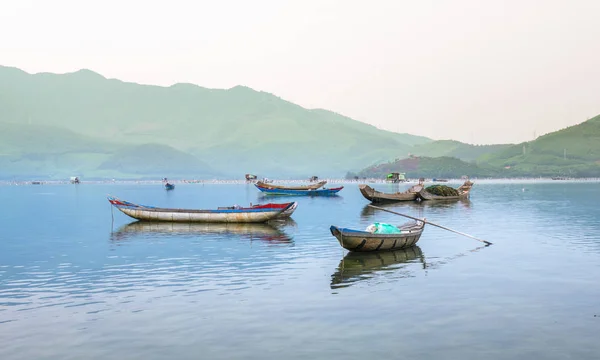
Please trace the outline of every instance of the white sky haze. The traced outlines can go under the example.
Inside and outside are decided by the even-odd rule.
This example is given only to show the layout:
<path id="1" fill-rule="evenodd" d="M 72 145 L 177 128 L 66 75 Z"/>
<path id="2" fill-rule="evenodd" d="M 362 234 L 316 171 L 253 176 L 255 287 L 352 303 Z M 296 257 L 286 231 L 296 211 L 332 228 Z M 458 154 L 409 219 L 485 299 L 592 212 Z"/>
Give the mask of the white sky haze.
<path id="1" fill-rule="evenodd" d="M 501 143 L 531 140 L 535 132 L 539 135 L 581 122 L 600 113 L 600 1 L 514 0 L 498 1 L 468 0 L 452 1 L 404 0 L 354 1 L 302 0 L 204 1 L 182 0 L 161 1 L 121 0 L 88 1 L 80 0 L 0 0 L 0 65 L 17 67 L 29 72 L 72 72 L 82 68 L 90 69 L 107 77 L 146 84 L 169 85 L 183 81 L 211 88 L 229 88 L 239 84 L 269 92 L 307 108 L 325 108 L 384 129 L 443 139 L 450 138 L 471 143 Z"/>

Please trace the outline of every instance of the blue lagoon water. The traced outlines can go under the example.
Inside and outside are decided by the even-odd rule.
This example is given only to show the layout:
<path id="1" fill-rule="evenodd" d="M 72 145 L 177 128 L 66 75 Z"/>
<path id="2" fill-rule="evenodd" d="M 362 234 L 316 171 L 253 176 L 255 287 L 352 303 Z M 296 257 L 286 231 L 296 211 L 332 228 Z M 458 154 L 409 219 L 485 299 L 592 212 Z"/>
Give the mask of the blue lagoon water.
<path id="1" fill-rule="evenodd" d="M 347 253 L 329 232 L 330 224 L 362 229 L 374 222 L 403 223 L 406 219 L 368 207 L 356 184 L 347 184 L 336 198 L 264 197 L 250 184 L 177 184 L 175 191 L 166 192 L 161 185 L 111 184 L 0 186 L 2 209 L 0 227 L 0 359 L 294 359 L 416 358 L 421 359 L 599 359 L 600 353 L 600 184 L 592 182 L 476 182 L 470 201 L 435 204 L 400 203 L 386 206 L 493 242 L 494 246 L 484 247 L 477 241 L 428 225 L 417 247 L 403 251 L 365 255 Z M 107 193 L 137 203 L 165 207 L 206 208 L 292 199 L 300 203 L 291 220 L 269 225 L 232 226 L 140 223 L 111 208 L 106 198 Z M 381 191 L 399 191 L 407 185 L 371 184 Z"/>

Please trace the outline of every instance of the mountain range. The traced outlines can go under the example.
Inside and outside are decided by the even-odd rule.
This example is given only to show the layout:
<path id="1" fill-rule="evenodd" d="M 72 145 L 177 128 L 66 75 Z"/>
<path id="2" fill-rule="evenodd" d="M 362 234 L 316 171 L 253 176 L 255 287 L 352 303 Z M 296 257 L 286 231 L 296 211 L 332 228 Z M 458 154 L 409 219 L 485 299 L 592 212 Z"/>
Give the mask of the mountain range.
<path id="1" fill-rule="evenodd" d="M 349 171 L 367 173 L 370 165 L 389 164 L 412 155 L 431 158 L 452 157 L 476 166 L 498 169 L 513 169 L 512 175 L 530 171 L 556 171 L 543 168 L 549 161 L 553 167 L 562 155 L 564 171 L 583 175 L 591 164 L 596 165 L 598 127 L 587 125 L 585 133 L 587 142 L 572 140 L 583 134 L 578 129 L 567 129 L 541 137 L 531 143 L 476 146 L 449 140 L 437 141 L 421 136 L 385 131 L 330 111 L 321 109 L 307 109 L 270 94 L 239 85 L 230 89 L 210 89 L 190 84 L 178 84 L 167 87 L 129 83 L 105 77 L 89 70 L 63 74 L 42 73 L 30 74 L 16 68 L 0 66 L 0 178 L 35 177 L 63 178 L 76 175 L 86 178 L 160 178 L 164 177 L 211 178 L 242 178 L 246 172 L 273 178 L 340 177 Z M 568 148 L 566 157 L 563 147 Z"/>
<path id="2" fill-rule="evenodd" d="M 358 172 L 349 172 L 346 177 L 382 177 L 391 172 L 403 172 L 410 178 L 425 177 L 442 178 L 463 176 L 504 178 L 527 177 L 600 177 L 600 115 L 584 122 L 540 137 L 530 142 L 510 145 L 497 145 L 477 146 L 451 141 L 436 141 L 418 145 L 413 147 L 414 154 L 406 158 L 382 163 L 367 167 Z"/>

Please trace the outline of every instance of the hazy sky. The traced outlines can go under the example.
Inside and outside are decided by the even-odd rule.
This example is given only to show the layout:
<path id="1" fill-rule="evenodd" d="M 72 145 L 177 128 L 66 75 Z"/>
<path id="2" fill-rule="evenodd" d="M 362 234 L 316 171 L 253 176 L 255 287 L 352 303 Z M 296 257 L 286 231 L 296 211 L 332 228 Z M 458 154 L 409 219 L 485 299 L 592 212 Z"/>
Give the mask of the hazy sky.
<path id="1" fill-rule="evenodd" d="M 173 0 L 167 1 L 137 0 L 0 0 L 0 64 L 18 67 L 30 72 L 70 72 L 83 68 L 91 69 L 107 77 L 148 84 L 170 85 L 177 82 L 187 82 L 214 88 L 229 88 L 239 84 L 266 91 L 308 108 L 326 108 L 385 129 L 428 136 L 437 139 L 451 138 L 472 143 L 498 143 L 523 141 L 585 120 L 600 113 L 600 0 L 564 1 L 543 0 L 483 1 L 374 0 L 370 1 L 285 0 Z"/>

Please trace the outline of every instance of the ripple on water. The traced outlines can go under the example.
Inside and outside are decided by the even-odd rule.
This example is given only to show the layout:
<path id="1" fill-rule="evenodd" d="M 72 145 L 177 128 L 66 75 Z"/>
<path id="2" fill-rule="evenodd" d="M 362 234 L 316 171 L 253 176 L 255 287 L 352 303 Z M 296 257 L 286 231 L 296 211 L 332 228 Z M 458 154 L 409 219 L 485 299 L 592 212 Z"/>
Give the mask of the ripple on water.
<path id="1" fill-rule="evenodd" d="M 201 351 L 207 358 L 266 357 L 264 349 L 279 349 L 294 358 L 300 353 L 338 358 L 364 357 L 365 342 L 385 354 L 400 352 L 409 357 L 444 358 L 451 349 L 473 349 L 473 343 L 482 344 L 480 353 L 454 352 L 458 357 L 504 358 L 524 354 L 550 359 L 559 352 L 537 345 L 522 353 L 513 350 L 533 333 L 539 344 L 557 344 L 565 358 L 581 349 L 600 351 L 596 340 L 598 321 L 589 314 L 597 314 L 600 217 L 595 210 L 598 198 L 592 188 L 580 194 L 569 188 L 561 199 L 530 184 L 524 193 L 521 185 L 482 185 L 474 190 L 470 204 L 396 205 L 389 208 L 424 218 L 496 243 L 487 249 L 472 240 L 428 225 L 417 247 L 401 251 L 365 254 L 347 253 L 329 232 L 329 225 L 363 228 L 375 221 L 395 223 L 404 222 L 391 214 L 365 208 L 365 200 L 351 188 L 340 199 L 301 199 L 292 226 L 249 228 L 246 232 L 216 227 L 181 227 L 137 224 L 115 213 L 115 221 L 126 224 L 112 228 L 103 193 L 117 190 L 171 205 L 194 200 L 238 203 L 237 196 L 255 202 L 243 187 L 214 187 L 215 198 L 190 185 L 159 198 L 153 190 L 136 187 L 101 188 L 79 187 L 81 206 L 53 204 L 38 224 L 21 223 L 17 226 L 0 219 L 9 240 L 0 242 L 0 329 L 5 346 L 0 349 L 0 358 L 74 358 L 84 352 L 91 358 L 136 357 L 155 359 L 165 349 L 173 349 L 173 357 L 181 358 Z M 12 215 L 19 219 L 19 208 Z"/>

